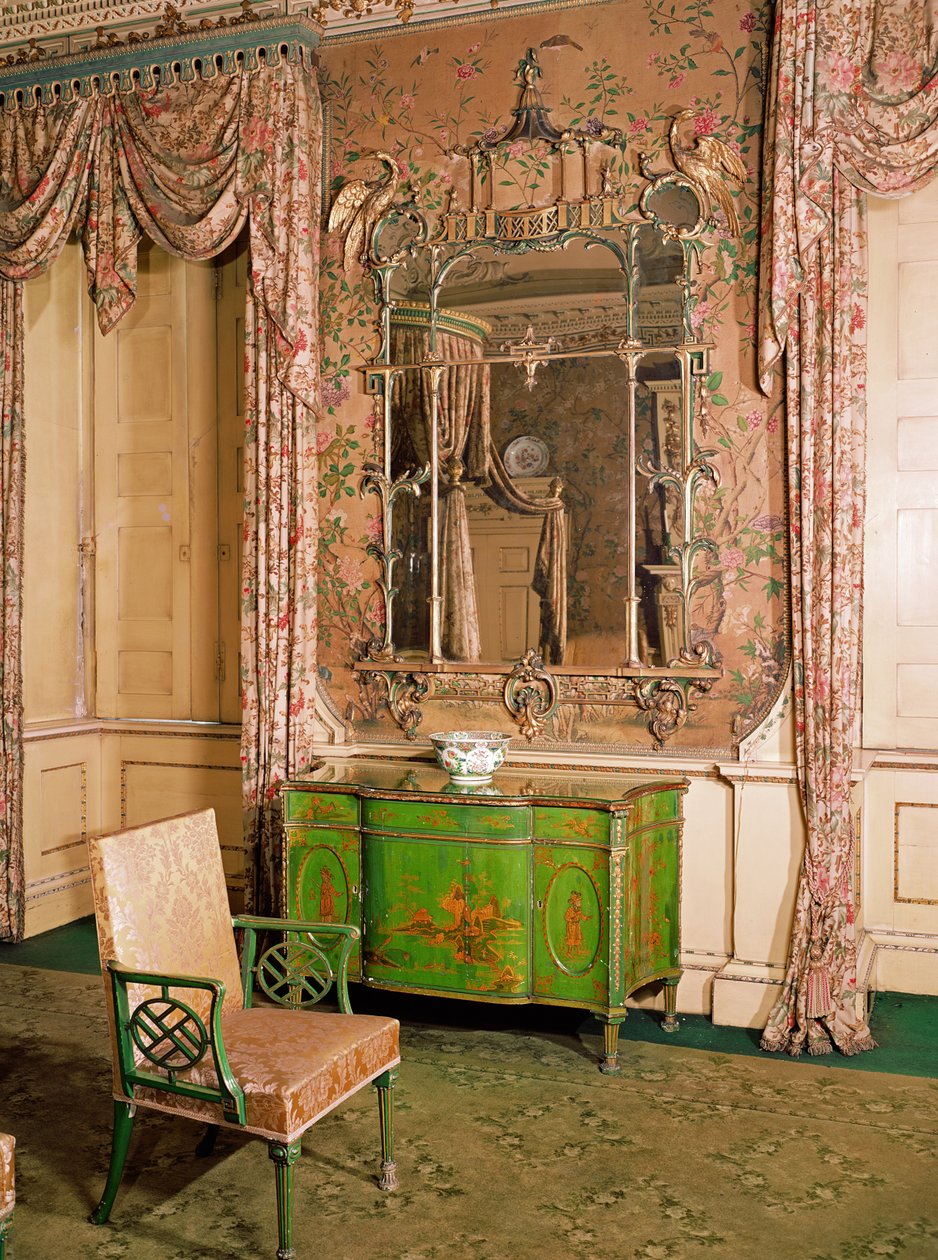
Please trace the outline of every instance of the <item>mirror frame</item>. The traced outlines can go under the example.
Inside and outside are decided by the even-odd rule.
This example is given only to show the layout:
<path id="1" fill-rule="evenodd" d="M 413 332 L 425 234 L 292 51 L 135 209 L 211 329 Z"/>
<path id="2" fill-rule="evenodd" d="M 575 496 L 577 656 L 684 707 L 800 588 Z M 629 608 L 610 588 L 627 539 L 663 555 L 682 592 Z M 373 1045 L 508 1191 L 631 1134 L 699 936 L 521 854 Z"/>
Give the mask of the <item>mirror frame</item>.
<path id="1" fill-rule="evenodd" d="M 389 171 L 384 183 L 350 181 L 339 189 L 329 220 L 330 229 L 345 230 L 346 266 L 355 254 L 372 274 L 380 317 L 380 349 L 364 370 L 366 388 L 383 416 L 382 459 L 364 464 L 361 491 L 380 500 L 381 539 L 365 549 L 380 567 L 377 582 L 385 607 L 384 633 L 371 639 L 354 667 L 364 682 L 381 684 L 391 715 L 409 739 L 415 739 L 427 699 L 488 700 L 502 705 L 528 741 L 539 736 L 561 704 L 627 705 L 645 712 L 654 743 L 660 748 L 684 723 L 721 674 L 710 641 L 692 641 L 690 615 L 701 557 L 718 551 L 713 541 L 694 532 L 695 500 L 704 483 L 719 484 L 712 451 L 696 445 L 695 430 L 705 416 L 712 344 L 697 337 L 693 325 L 704 234 L 718 204 L 733 231 L 732 197 L 726 189 L 728 148 L 712 135 L 684 146 L 679 129 L 693 120 L 694 110 L 681 110 L 670 127 L 668 141 L 674 168 L 655 173 L 646 154 L 638 154 L 644 185 L 635 210 L 623 210 L 627 194 L 615 184 L 611 159 L 595 164 L 593 148 L 623 146 L 623 134 L 591 119 L 584 128 L 554 129 L 536 84 L 541 71 L 531 48 L 518 64 L 519 99 L 509 126 L 449 152 L 469 163 L 469 205 L 462 207 L 454 184 L 446 206 L 431 226 L 413 187 L 397 197 L 401 176 L 391 155 L 377 154 Z M 444 368 L 460 361 L 440 355 L 435 336 L 450 314 L 439 306 L 440 290 L 450 270 L 482 248 L 491 256 L 560 250 L 575 239 L 607 247 L 619 261 L 626 301 L 625 334 L 613 351 L 625 368 L 630 401 L 629 467 L 671 498 L 683 527 L 679 544 L 667 546 L 658 579 L 680 627 L 678 650 L 665 666 L 647 666 L 638 659 L 634 493 L 630 495 L 629 545 L 632 559 L 625 664 L 609 667 L 546 665 L 534 647 L 512 663 L 448 661 L 442 654 L 439 536 L 438 386 Z M 431 529 L 429 653 L 425 661 L 399 659 L 393 641 L 396 562 L 402 558 L 392 541 L 393 504 L 404 495 L 418 495 L 429 488 Z M 661 466 L 635 458 L 635 399 L 639 363 L 648 354 L 673 354 L 681 370 L 681 468 Z M 638 243 L 650 224 L 663 242 L 677 242 L 681 250 L 679 341 L 646 345 L 636 338 Z M 406 370 L 428 373 L 432 409 L 429 463 L 391 477 L 391 402 L 395 375 Z M 494 206 L 494 159 L 500 148 L 518 140 L 542 147 L 555 167 L 560 196 L 548 205 Z M 394 280 L 401 267 L 420 262 L 427 277 L 428 350 L 421 363 L 395 365 L 390 357 L 393 319 L 414 302 L 394 295 Z M 485 361 L 513 361 L 531 375 L 552 358 L 570 357 L 530 334 Z M 661 199 L 674 190 L 692 195 L 698 211 L 694 220 L 677 223 L 662 217 Z M 381 247 L 389 228 L 399 231 L 390 248 Z M 571 179 L 579 184 L 579 195 L 569 195 Z"/>

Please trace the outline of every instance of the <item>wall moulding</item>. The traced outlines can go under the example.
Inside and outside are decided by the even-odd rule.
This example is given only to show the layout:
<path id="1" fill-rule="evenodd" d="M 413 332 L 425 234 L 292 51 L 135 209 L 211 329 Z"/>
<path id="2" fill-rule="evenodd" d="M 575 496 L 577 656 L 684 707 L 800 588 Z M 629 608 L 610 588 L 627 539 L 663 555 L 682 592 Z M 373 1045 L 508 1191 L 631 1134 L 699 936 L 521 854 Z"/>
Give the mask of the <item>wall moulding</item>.
<path id="1" fill-rule="evenodd" d="M 318 4 L 308 0 L 183 0 L 172 6 L 164 0 L 66 0 L 65 4 L 39 0 L 23 0 L 0 9 L 0 48 L 14 48 L 12 56 L 30 60 L 75 54 L 95 45 L 112 46 L 132 36 L 138 39 L 156 39 L 158 28 L 171 20 L 181 29 L 188 24 L 202 29 L 256 19 L 290 19 L 303 15 L 329 31 L 332 38 L 352 34 L 362 36 L 379 29 L 403 29 L 408 22 L 423 23 L 490 15 L 493 10 L 531 9 L 526 0 L 462 0 L 456 13 L 457 0 L 325 0 Z"/>

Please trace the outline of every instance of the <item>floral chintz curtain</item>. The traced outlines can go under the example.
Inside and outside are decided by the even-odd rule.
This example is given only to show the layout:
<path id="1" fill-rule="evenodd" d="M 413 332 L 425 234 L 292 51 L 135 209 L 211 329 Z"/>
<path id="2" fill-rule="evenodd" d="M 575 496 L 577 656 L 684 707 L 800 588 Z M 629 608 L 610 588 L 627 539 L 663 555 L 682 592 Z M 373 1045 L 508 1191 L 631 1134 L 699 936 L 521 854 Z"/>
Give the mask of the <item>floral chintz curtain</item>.
<path id="1" fill-rule="evenodd" d="M 774 365 L 784 357 L 786 374 L 794 685 L 799 780 L 808 833 L 785 982 L 762 1037 L 763 1049 L 824 1054 L 836 1047 L 847 1055 L 874 1047 L 868 1027 L 856 1009 L 856 962 L 851 885 L 855 843 L 850 807 L 852 751 L 860 701 L 865 483 L 866 291 L 865 193 L 899 196 L 924 184 L 938 168 L 938 38 L 922 0 L 777 0 L 767 109 L 763 198 L 759 353 L 763 385 L 768 389 Z"/>
<path id="2" fill-rule="evenodd" d="M 315 652 L 315 587 L 308 567 L 315 552 L 315 494 L 305 485 L 318 387 L 317 337 L 319 176 L 322 127 L 316 78 L 303 57 L 206 79 L 46 106 L 29 103 L 0 117 L 0 385 L 3 425 L 0 437 L 0 530 L 3 542 L 3 639 L 0 654 L 0 699 L 3 707 L 0 796 L 0 939 L 17 939 L 23 931 L 21 594 L 23 578 L 23 509 L 24 443 L 21 284 L 50 267 L 73 230 L 82 242 L 90 291 L 102 332 L 112 329 L 135 301 L 137 243 L 145 233 L 166 250 L 189 259 L 219 254 L 248 224 L 251 259 L 245 355 L 247 410 L 242 638 L 242 757 L 250 907 L 269 909 L 276 828 L 269 823 L 278 781 L 308 764 Z"/>

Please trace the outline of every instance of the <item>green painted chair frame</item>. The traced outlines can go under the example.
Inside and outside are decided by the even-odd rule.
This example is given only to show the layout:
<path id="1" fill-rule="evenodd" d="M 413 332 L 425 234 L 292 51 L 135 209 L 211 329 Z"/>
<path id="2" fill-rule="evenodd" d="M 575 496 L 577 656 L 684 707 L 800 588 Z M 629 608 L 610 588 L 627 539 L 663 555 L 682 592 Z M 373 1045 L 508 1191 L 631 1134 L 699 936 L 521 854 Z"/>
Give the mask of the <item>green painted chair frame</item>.
<path id="1" fill-rule="evenodd" d="M 128 970 L 109 960 L 107 964 L 117 1019 L 118 1064 L 123 1090 L 132 1097 L 135 1087 L 145 1087 L 220 1105 L 226 1121 L 234 1126 L 246 1124 L 245 1092 L 232 1073 L 224 1043 L 221 1015 L 226 986 L 220 981 L 209 978 Z M 239 915 L 232 920 L 234 929 L 244 931 L 241 971 L 245 1009 L 252 1005 L 256 986 L 277 1005 L 296 1008 L 314 1006 L 335 987 L 340 1013 L 352 1014 L 348 990 L 348 956 L 361 933 L 353 926 Z M 301 1143 L 270 1140 L 267 1147 L 275 1168 L 279 1243 L 276 1260 L 289 1260 L 296 1255 L 293 1243 L 294 1168 L 301 1152 Z M 115 1100 L 111 1159 L 105 1189 L 89 1220 L 100 1225 L 108 1220 L 122 1178 L 132 1134 L 135 1104 Z M 393 1089 L 399 1073 L 394 1067 L 373 1079 L 378 1099 L 381 1152 L 380 1189 L 390 1191 L 398 1188 L 393 1142 Z M 188 1004 L 170 996 L 174 990 L 206 990 L 211 996 L 207 1022 Z M 210 1056 L 218 1086 L 199 1084 L 178 1077 Z M 159 989 L 159 998 L 152 995 L 131 1010 L 129 986 L 142 984 Z M 258 934 L 280 932 L 283 940 L 257 956 Z M 197 1148 L 199 1155 L 210 1154 L 219 1128 L 211 1124 Z M 140 1057 L 155 1068 L 143 1067 Z"/>

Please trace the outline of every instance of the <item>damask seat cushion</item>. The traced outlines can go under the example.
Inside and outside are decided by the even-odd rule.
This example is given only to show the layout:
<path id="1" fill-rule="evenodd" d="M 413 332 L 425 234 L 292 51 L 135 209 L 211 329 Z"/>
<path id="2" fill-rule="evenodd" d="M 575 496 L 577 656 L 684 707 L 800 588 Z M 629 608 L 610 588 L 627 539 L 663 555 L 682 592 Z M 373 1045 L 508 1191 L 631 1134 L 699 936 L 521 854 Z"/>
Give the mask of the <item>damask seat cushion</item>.
<path id="1" fill-rule="evenodd" d="M 222 1019 L 223 1035 L 231 1071 L 246 1093 L 246 1129 L 260 1136 L 293 1142 L 315 1121 L 369 1081 L 400 1062 L 398 1020 L 383 1017 L 294 1010 L 266 1006 L 226 1013 Z M 136 1088 L 134 1101 L 176 1114 L 183 1113 L 212 1123 L 225 1124 L 219 1106 L 145 1088 Z M 214 1072 L 201 1065 L 189 1074 L 179 1073 L 179 1079 L 215 1084 Z"/>
<path id="2" fill-rule="evenodd" d="M 0 1133 L 0 1220 L 4 1219 L 12 1213 L 15 1205 L 14 1154 L 15 1141 L 14 1137 L 4 1133 Z"/>

